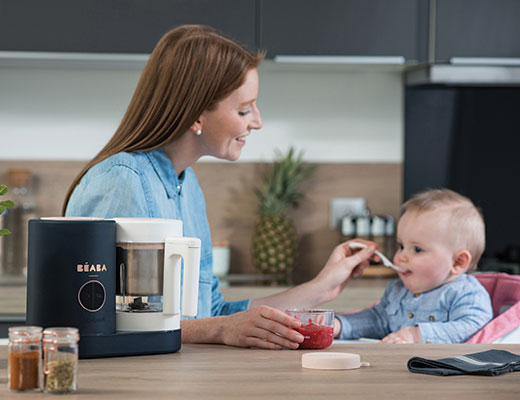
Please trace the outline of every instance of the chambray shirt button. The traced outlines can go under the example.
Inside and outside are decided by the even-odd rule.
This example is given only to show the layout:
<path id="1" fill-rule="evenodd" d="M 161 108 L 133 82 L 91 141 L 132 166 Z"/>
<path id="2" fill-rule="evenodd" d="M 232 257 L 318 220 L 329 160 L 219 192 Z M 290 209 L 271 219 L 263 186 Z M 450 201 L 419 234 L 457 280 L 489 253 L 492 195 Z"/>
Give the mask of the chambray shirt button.
<path id="1" fill-rule="evenodd" d="M 408 316 L 411 320 L 414 316 L 414 314 L 413 313 L 409 313 Z"/>
<path id="2" fill-rule="evenodd" d="M 180 194 L 181 192 L 182 186 L 181 185 L 177 185 L 176 190 L 177 188 L 177 193 Z"/>
<path id="3" fill-rule="evenodd" d="M 435 321 L 435 319 L 433 315 L 430 315 L 429 317 L 429 321 L 433 321 L 431 322 Z"/>

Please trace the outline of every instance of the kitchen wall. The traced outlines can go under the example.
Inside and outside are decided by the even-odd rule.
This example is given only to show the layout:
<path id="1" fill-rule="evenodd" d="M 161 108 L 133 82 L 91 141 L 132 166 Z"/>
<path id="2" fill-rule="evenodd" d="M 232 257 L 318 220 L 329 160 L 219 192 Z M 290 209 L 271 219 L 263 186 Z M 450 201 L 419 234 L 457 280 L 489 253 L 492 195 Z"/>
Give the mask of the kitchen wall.
<path id="1" fill-rule="evenodd" d="M 260 69 L 260 89 L 258 102 L 264 121 L 264 127 L 259 133 L 251 136 L 240 160 L 244 162 L 271 160 L 273 147 L 287 148 L 291 143 L 306 150 L 306 160 L 321 162 L 402 162 L 403 128 L 402 124 L 403 104 L 402 76 L 399 71 L 335 68 L 328 66 L 313 67 L 278 65 L 266 60 Z M 0 159 L 89 160 L 113 134 L 127 106 L 140 74 L 139 70 L 70 69 L 50 68 L 5 68 L 0 68 L 0 135 L 10 137 L 0 145 Z"/>
<path id="2" fill-rule="evenodd" d="M 284 66 L 266 62 L 260 67 L 260 90 L 258 103 L 264 120 L 264 128 L 250 136 L 240 161 L 234 164 L 205 158 L 195 168 L 207 199 L 208 215 L 214 240 L 229 240 L 232 247 L 231 273 L 254 273 L 250 260 L 250 240 L 255 218 L 256 204 L 252 189 L 266 163 L 271 160 L 274 148 L 286 149 L 290 144 L 305 151 L 305 159 L 318 164 L 317 173 L 303 187 L 308 196 L 299 209 L 292 211 L 301 239 L 299 262 L 295 274 L 296 282 L 316 275 L 339 238 L 339 234 L 328 226 L 330 197 L 365 197 L 372 212 L 397 215 L 402 193 L 403 100 L 401 72 L 395 70 L 317 66 Z M 94 155 L 113 133 L 128 103 L 139 76 L 139 70 L 33 68 L 0 68 L 0 182 L 6 182 L 8 168 L 27 167 L 34 172 L 36 194 L 42 215 L 54 215 L 59 213 L 64 194 L 72 179 L 86 161 Z"/>

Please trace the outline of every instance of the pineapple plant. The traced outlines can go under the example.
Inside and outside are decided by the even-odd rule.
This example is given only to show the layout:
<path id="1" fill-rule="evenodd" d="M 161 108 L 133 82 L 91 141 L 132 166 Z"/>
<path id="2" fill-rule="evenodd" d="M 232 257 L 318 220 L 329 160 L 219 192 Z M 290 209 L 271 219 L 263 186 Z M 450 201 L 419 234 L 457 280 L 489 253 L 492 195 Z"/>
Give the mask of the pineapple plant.
<path id="1" fill-rule="evenodd" d="M 314 172 L 316 165 L 304 164 L 302 159 L 303 153 L 295 154 L 295 150 L 291 146 L 286 155 L 275 149 L 275 160 L 262 178 L 262 185 L 254 190 L 259 202 L 258 209 L 258 216 L 253 235 L 253 262 L 256 268 L 262 273 L 283 275 L 285 281 L 289 280 L 295 258 L 297 246 L 296 230 L 293 221 L 287 214 L 288 209 L 298 206 L 300 201 L 304 196 L 302 192 L 298 190 L 298 186 Z"/>

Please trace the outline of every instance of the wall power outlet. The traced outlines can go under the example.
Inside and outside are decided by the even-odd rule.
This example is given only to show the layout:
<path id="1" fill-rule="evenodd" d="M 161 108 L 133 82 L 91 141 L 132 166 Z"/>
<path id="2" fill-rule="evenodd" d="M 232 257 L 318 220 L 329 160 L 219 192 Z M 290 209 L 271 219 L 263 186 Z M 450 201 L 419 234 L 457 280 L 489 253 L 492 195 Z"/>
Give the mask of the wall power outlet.
<path id="1" fill-rule="evenodd" d="M 332 198 L 330 204 L 329 225 L 331 229 L 338 229 L 340 224 L 341 219 L 345 216 L 350 214 L 356 216 L 364 215 L 366 212 L 366 199 L 359 197 L 355 198 Z"/>

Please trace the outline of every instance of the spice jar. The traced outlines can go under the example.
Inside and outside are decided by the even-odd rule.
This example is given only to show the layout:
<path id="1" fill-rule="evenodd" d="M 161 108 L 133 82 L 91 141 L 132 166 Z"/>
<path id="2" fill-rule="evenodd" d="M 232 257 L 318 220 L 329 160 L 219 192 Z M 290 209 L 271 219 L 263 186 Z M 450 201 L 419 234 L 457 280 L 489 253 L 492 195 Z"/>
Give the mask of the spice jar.
<path id="1" fill-rule="evenodd" d="M 46 328 L 43 333 L 44 367 L 44 391 L 47 393 L 65 393 L 72 392 L 77 390 L 78 341 L 79 335 L 77 328 L 63 327 Z"/>
<path id="2" fill-rule="evenodd" d="M 385 238 L 386 221 L 385 217 L 377 215 L 373 215 L 371 219 L 370 232 L 372 241 L 378 245 L 378 249 L 384 252 L 385 248 L 385 242 L 386 236 Z"/>
<path id="3" fill-rule="evenodd" d="M 17 327 L 10 327 L 8 331 L 8 386 L 9 390 L 18 391 L 36 391 L 41 389 L 41 346 L 42 328 L 35 326 L 19 326 Z"/>

